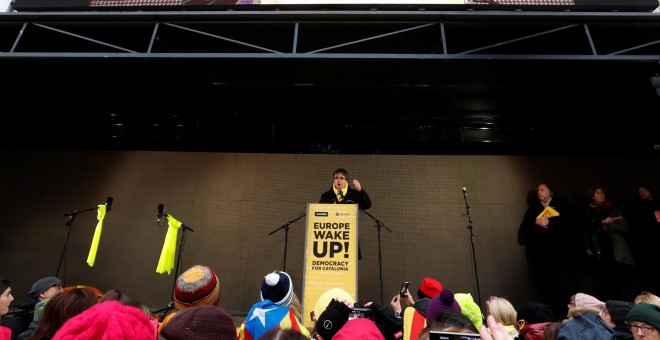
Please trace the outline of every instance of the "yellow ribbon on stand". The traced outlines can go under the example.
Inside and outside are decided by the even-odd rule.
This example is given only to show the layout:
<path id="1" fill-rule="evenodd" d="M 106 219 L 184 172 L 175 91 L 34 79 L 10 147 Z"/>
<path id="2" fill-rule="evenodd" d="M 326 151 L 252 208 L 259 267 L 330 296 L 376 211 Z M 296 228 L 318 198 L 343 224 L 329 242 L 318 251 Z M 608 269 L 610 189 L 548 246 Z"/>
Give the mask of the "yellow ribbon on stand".
<path id="1" fill-rule="evenodd" d="M 102 231 L 103 223 L 106 213 L 106 205 L 105 204 L 101 205 L 98 205 L 98 209 L 97 218 L 98 221 L 93 238 L 87 260 L 88 265 L 91 267 L 94 265 L 99 243 L 100 241 Z"/>
<path id="2" fill-rule="evenodd" d="M 157 273 L 162 274 L 166 272 L 169 275 L 174 267 L 175 263 L 176 243 L 178 235 L 178 231 L 182 226 L 182 222 L 177 220 L 172 216 L 166 213 L 166 217 L 168 221 L 168 230 L 165 238 L 164 243 L 158 263 L 156 271 Z"/>

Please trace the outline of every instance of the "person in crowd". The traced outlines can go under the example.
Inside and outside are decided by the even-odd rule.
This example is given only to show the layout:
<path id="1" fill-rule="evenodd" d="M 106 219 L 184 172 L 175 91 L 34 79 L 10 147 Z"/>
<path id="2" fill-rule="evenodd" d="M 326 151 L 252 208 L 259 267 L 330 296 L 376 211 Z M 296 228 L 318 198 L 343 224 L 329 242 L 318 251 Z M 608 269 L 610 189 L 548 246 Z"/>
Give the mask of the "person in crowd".
<path id="1" fill-rule="evenodd" d="M 310 312 L 310 317 L 311 321 L 316 322 L 318 318 L 326 309 L 330 303 L 333 299 L 350 305 L 354 305 L 355 301 L 351 295 L 343 289 L 337 288 L 333 288 L 326 291 L 322 294 L 320 296 L 315 304 L 313 311 Z"/>
<path id="2" fill-rule="evenodd" d="M 236 329 L 233 319 L 228 313 L 221 308 L 213 305 L 202 305 L 182 310 L 175 316 L 172 319 L 160 332 L 160 336 L 166 340 L 210 339 L 225 340 L 235 340 L 237 336 Z"/>
<path id="3" fill-rule="evenodd" d="M 275 271 L 266 275 L 261 282 L 261 301 L 254 304 L 251 308 L 240 327 L 238 338 L 239 340 L 254 339 L 260 338 L 264 333 L 273 328 L 286 329 L 292 329 L 301 333 L 308 337 L 311 336 L 309 332 L 302 324 L 301 320 L 296 316 L 296 312 L 289 306 L 293 298 L 293 283 L 288 273 L 281 271 Z"/>
<path id="4" fill-rule="evenodd" d="M 610 340 L 614 338 L 615 331 L 607 324 L 601 316 L 607 312 L 603 304 L 602 308 L 580 305 L 576 302 L 576 306 L 572 312 L 572 317 L 559 326 L 556 339 L 560 340 L 583 339 L 595 339 Z M 576 299 L 580 299 L 576 294 Z"/>
<path id="5" fill-rule="evenodd" d="M 427 323 L 427 327 L 431 327 L 433 323 L 437 322 L 444 313 L 452 311 L 457 313 L 462 314 L 462 310 L 461 307 L 454 297 L 454 293 L 452 291 L 445 287 L 442 292 L 433 298 L 429 303 L 427 309 L 427 315 L 426 319 Z"/>
<path id="6" fill-rule="evenodd" d="M 313 330 L 312 339 L 321 340 L 333 339 L 336 333 L 346 324 L 354 306 L 354 303 L 347 300 L 341 300 L 332 298 L 323 311 L 318 316 Z"/>
<path id="7" fill-rule="evenodd" d="M 520 245 L 525 246 L 525 252 L 531 284 L 535 298 L 551 307 L 554 315 L 563 315 L 564 308 L 561 302 L 564 298 L 577 290 L 577 272 L 579 267 L 578 254 L 581 234 L 576 226 L 576 222 L 573 210 L 568 202 L 556 196 L 553 186 L 548 183 L 540 183 L 537 187 L 537 200 L 532 201 L 524 215 L 518 234 L 518 241 Z"/>
<path id="8" fill-rule="evenodd" d="M 155 331 L 159 330 L 158 329 L 158 318 L 153 315 L 149 309 L 138 300 L 132 296 L 128 294 L 122 292 L 118 289 L 114 289 L 107 291 L 99 301 L 100 303 L 108 301 L 118 301 L 123 304 L 129 306 L 135 307 L 143 311 L 149 318 Z"/>
<path id="9" fill-rule="evenodd" d="M 164 318 L 158 329 L 161 330 L 179 310 L 205 305 L 212 305 L 217 306 L 220 299 L 220 281 L 214 271 L 209 266 L 197 264 L 193 266 L 182 273 L 177 279 L 173 294 L 175 310 Z"/>
<path id="10" fill-rule="evenodd" d="M 486 318 L 486 325 L 482 326 L 479 333 L 482 340 L 513 340 L 513 337 L 507 332 L 505 328 L 502 324 L 497 322 L 492 315 Z"/>
<path id="11" fill-rule="evenodd" d="M 632 308 L 626 317 L 626 321 L 633 335 L 635 340 L 645 339 L 646 340 L 660 340 L 660 306 L 644 303 L 639 303 L 632 307 Z"/>
<path id="12" fill-rule="evenodd" d="M 633 339 L 633 335 L 625 322 L 626 317 L 634 305 L 634 303 L 625 301 L 607 300 L 605 312 L 600 315 L 606 323 L 615 331 L 614 339 L 619 340 L 628 340 Z"/>
<path id="13" fill-rule="evenodd" d="M 56 295 L 49 299 L 43 312 L 38 325 L 31 339 L 34 340 L 48 340 L 53 338 L 55 334 L 67 320 L 79 314 L 97 304 L 99 300 L 98 296 L 91 289 L 85 288 L 76 288 Z"/>
<path id="14" fill-rule="evenodd" d="M 543 340 L 553 340 L 557 339 L 559 328 L 562 324 L 561 322 L 552 322 L 545 327 L 543 331 Z"/>
<path id="15" fill-rule="evenodd" d="M 634 300 L 635 304 L 643 303 L 647 303 L 656 305 L 660 306 L 660 297 L 652 293 L 643 291 L 639 295 L 638 294 Z"/>
<path id="16" fill-rule="evenodd" d="M 0 318 L 8 314 L 9 310 L 9 306 L 14 299 L 11 292 L 10 282 L 4 278 L 0 277 Z M 0 340 L 6 340 L 10 339 L 12 334 L 12 330 L 0 324 Z"/>
<path id="17" fill-rule="evenodd" d="M 120 303 L 119 301 L 106 301 L 92 306 L 77 315 L 72 317 L 65 322 L 54 335 L 53 340 L 152 340 L 157 339 L 157 334 L 148 317 L 138 308 Z M 50 307 L 50 303 L 46 310 Z"/>
<path id="18" fill-rule="evenodd" d="M 550 324 L 555 321 L 555 319 L 550 306 L 540 303 L 532 302 L 526 304 L 518 310 L 517 318 L 518 318 L 517 322 L 519 333 L 519 338 L 526 340 L 543 340 L 544 329 Z"/>
<path id="19" fill-rule="evenodd" d="M 478 331 L 483 324 L 483 314 L 478 304 L 474 300 L 470 293 L 455 293 L 454 297 L 458 303 L 461 308 L 461 312 L 470 319 Z"/>
<path id="20" fill-rule="evenodd" d="M 372 320 L 365 318 L 356 318 L 346 322 L 346 324 L 330 339 L 335 340 L 353 340 L 357 339 L 364 340 L 385 340 L 385 338 L 377 326 Z"/>
<path id="21" fill-rule="evenodd" d="M 413 300 L 409 291 L 407 290 L 403 300 L 409 305 L 403 311 L 401 315 L 403 319 L 403 340 L 414 340 L 418 338 L 421 331 L 427 326 L 426 322 L 427 310 L 430 300 L 439 295 L 443 288 L 441 283 L 433 278 L 425 277 L 418 288 L 417 294 L 418 300 L 416 301 Z M 396 295 L 393 299 L 397 299 L 400 295 Z M 399 302 L 399 300 L 393 301 L 393 303 Z"/>
<path id="22" fill-rule="evenodd" d="M 348 173 L 348 171 L 342 168 L 338 168 L 333 173 L 333 184 L 330 189 L 322 194 L 319 203 L 356 203 L 360 209 L 369 209 L 371 206 L 371 201 L 369 196 L 357 179 L 353 179 L 352 183 L 354 188 L 349 187 L 350 179 Z"/>
<path id="23" fill-rule="evenodd" d="M 517 312 L 512 304 L 507 299 L 499 297 L 491 296 L 486 302 L 486 316 L 492 316 L 497 323 L 502 324 L 505 330 L 514 338 L 519 335 L 516 325 L 517 317 Z"/>
<path id="24" fill-rule="evenodd" d="M 58 294 L 63 292 L 62 281 L 56 277 L 45 277 L 36 281 L 32 286 L 28 293 L 19 306 L 19 310 L 5 323 L 5 326 L 12 329 L 12 340 L 18 339 L 20 335 L 28 329 L 37 315 L 36 321 L 43 310 L 44 305 L 48 299 Z"/>
<path id="25" fill-rule="evenodd" d="M 649 270 L 649 268 L 654 268 L 656 264 L 657 253 L 655 249 L 657 245 L 656 240 L 660 239 L 660 204 L 656 196 L 656 192 L 653 186 L 646 184 L 638 185 L 638 196 L 629 209 L 626 218 L 630 226 L 630 238 L 633 254 L 635 258 L 639 290 L 655 292 L 660 292 L 660 272 L 656 270 Z"/>
<path id="26" fill-rule="evenodd" d="M 612 201 L 606 197 L 606 190 L 602 185 L 592 184 L 586 189 L 586 195 L 590 201 L 584 215 L 583 227 L 585 250 L 590 268 L 593 272 L 597 294 L 607 299 L 632 300 L 635 291 L 634 274 L 634 268 L 635 262 L 627 238 L 629 230 L 628 225 L 621 211 L 613 205 Z"/>
<path id="27" fill-rule="evenodd" d="M 291 329 L 281 329 L 273 328 L 262 335 L 261 340 L 307 340 L 310 339 L 306 337 L 301 333 Z"/>

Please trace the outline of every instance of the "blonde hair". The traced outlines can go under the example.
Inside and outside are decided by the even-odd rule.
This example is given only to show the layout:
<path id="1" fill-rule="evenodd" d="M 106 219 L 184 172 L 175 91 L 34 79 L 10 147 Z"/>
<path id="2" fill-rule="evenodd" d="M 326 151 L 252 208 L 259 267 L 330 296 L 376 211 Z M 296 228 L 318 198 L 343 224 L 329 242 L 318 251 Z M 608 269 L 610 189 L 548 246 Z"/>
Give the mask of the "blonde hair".
<path id="1" fill-rule="evenodd" d="M 660 297 L 657 296 L 649 292 L 644 291 L 639 294 L 634 300 L 635 304 L 643 303 L 647 303 L 656 305 L 660 306 Z"/>
<path id="2" fill-rule="evenodd" d="M 302 305 L 299 299 L 295 293 L 296 292 L 293 292 L 291 302 L 289 303 L 289 307 L 293 310 L 298 320 L 303 320 L 302 315 Z"/>
<path id="3" fill-rule="evenodd" d="M 568 314 L 569 318 L 575 317 L 580 315 L 593 314 L 600 314 L 602 311 L 602 309 L 597 307 L 577 306 L 576 305 Z"/>
<path id="4" fill-rule="evenodd" d="M 507 300 L 503 298 L 495 298 L 497 297 L 488 299 L 486 302 L 487 315 L 492 315 L 497 322 L 502 324 L 505 326 L 513 326 L 517 328 L 517 312 L 511 303 Z"/>

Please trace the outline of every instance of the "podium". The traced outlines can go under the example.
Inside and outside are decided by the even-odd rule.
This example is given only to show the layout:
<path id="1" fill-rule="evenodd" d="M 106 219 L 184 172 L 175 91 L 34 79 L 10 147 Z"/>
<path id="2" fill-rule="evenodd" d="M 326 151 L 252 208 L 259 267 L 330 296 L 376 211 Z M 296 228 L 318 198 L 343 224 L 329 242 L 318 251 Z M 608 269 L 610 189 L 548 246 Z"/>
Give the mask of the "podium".
<path id="1" fill-rule="evenodd" d="M 329 289 L 338 288 L 345 290 L 357 301 L 357 285 L 358 265 L 357 252 L 358 230 L 358 209 L 357 204 L 310 204 L 307 207 L 304 268 L 303 273 L 303 324 L 310 329 L 314 326 L 310 314 L 320 296 Z"/>

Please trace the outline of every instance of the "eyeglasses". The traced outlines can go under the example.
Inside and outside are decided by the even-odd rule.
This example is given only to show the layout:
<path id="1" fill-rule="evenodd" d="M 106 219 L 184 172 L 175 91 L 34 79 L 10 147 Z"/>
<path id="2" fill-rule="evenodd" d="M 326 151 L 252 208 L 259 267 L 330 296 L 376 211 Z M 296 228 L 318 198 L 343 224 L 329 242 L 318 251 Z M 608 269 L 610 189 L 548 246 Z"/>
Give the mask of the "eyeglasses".
<path id="1" fill-rule="evenodd" d="M 629 329 L 634 333 L 641 329 L 644 334 L 649 335 L 653 333 L 655 329 L 654 327 L 649 325 L 644 325 L 634 324 L 630 323 L 632 324 L 628 324 Z"/>
<path id="2" fill-rule="evenodd" d="M 334 177 L 335 180 L 346 180 L 346 177 Z"/>
<path id="3" fill-rule="evenodd" d="M 62 284 L 58 283 L 59 284 L 55 284 L 52 286 L 50 287 L 56 287 L 57 289 L 61 289 L 63 288 Z"/>
<path id="4" fill-rule="evenodd" d="M 574 307 L 575 305 L 575 301 L 573 301 L 571 300 L 568 304 L 569 307 Z"/>

